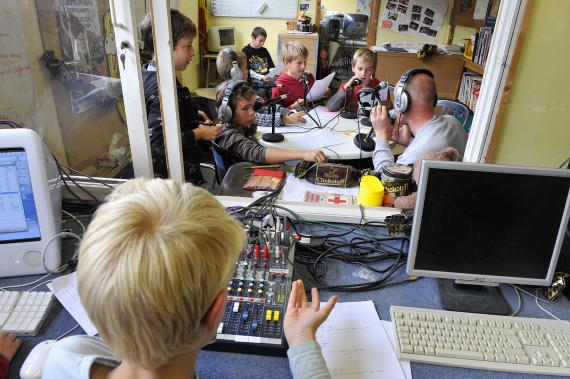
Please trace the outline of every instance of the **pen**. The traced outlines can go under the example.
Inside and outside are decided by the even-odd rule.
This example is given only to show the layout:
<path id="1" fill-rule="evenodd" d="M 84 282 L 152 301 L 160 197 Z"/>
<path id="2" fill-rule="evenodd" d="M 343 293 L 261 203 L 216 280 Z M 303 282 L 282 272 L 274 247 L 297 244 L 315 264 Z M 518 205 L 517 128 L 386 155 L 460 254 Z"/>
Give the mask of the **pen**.
<path id="1" fill-rule="evenodd" d="M 274 164 L 276 165 L 267 165 L 251 166 L 246 167 L 250 169 L 263 168 L 277 168 L 281 166 L 278 164 Z"/>

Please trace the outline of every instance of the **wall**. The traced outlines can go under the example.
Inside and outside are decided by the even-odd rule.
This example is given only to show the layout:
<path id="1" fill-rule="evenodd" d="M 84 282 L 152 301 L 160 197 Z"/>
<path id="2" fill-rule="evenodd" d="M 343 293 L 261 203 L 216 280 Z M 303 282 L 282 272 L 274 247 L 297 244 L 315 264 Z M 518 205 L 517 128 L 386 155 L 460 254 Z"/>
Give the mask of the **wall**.
<path id="1" fill-rule="evenodd" d="M 193 90 L 201 86 L 200 83 L 200 74 L 201 70 L 200 65 L 200 54 L 198 50 L 199 43 L 198 38 L 195 38 L 193 45 L 196 50 L 196 55 L 190 63 L 185 71 L 181 75 L 177 75 L 179 79 L 186 86 L 191 90 Z M 198 1 L 191 0 L 193 1 L 180 1 L 178 9 L 187 16 L 198 26 Z"/>
<path id="2" fill-rule="evenodd" d="M 268 35 L 266 41 L 265 46 L 268 50 L 276 64 L 277 54 L 277 48 L 278 32 L 286 29 L 286 19 L 267 19 L 232 17 L 218 17 L 209 15 L 208 27 L 215 26 L 236 26 L 236 50 L 240 50 L 246 45 L 251 42 L 251 32 L 254 27 L 261 26 L 266 30 Z"/>
<path id="3" fill-rule="evenodd" d="M 570 52 L 567 48 L 570 25 L 567 21 L 567 16 L 570 12 L 570 2 L 563 0 L 535 0 L 528 29 L 510 94 L 492 163 L 552 167 L 558 167 L 570 154 L 570 128 L 568 124 L 570 117 L 570 76 L 567 71 L 570 64 Z"/>
<path id="4" fill-rule="evenodd" d="M 378 27 L 376 39 L 376 44 L 378 45 L 385 42 L 400 41 L 424 41 L 424 40 L 414 36 L 402 33 L 393 32 Z M 426 43 L 447 43 L 450 27 L 449 22 L 451 11 L 451 0 L 443 20 L 442 26 L 435 40 L 427 38 Z M 454 38 L 452 43 L 460 43 L 462 39 L 470 38 L 471 35 L 475 34 L 475 29 L 458 26 L 455 29 Z M 379 21 L 381 21 L 382 16 L 387 0 L 381 0 Z"/>

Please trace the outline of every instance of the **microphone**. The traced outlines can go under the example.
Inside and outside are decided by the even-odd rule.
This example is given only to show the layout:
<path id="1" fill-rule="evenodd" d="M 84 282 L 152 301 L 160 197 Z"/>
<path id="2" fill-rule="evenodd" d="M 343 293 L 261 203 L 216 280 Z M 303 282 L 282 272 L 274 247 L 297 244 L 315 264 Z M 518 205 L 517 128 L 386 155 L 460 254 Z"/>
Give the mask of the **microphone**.
<path id="1" fill-rule="evenodd" d="M 375 142 L 371 138 L 373 131 L 374 133 L 374 129 L 372 126 L 370 130 L 367 134 L 362 133 L 356 134 L 353 140 L 356 146 L 367 152 L 373 151 L 375 148 Z M 393 108 L 387 112 L 393 124 L 397 117 L 396 112 Z"/>
<path id="2" fill-rule="evenodd" d="M 302 80 L 308 87 L 308 75 L 307 73 L 303 73 L 301 76 L 300 80 Z"/>
<path id="3" fill-rule="evenodd" d="M 250 83 L 251 86 L 255 89 L 259 89 L 263 88 L 265 89 L 269 88 L 280 87 L 281 88 L 286 86 L 283 84 L 262 83 Z"/>
<path id="4" fill-rule="evenodd" d="M 379 90 L 382 90 L 387 88 L 388 87 L 388 83 L 385 81 L 381 81 L 376 88 Z"/>
<path id="5" fill-rule="evenodd" d="M 358 79 L 354 79 L 350 85 L 349 88 L 355 87 L 361 84 L 362 82 Z"/>
<path id="6" fill-rule="evenodd" d="M 261 101 L 256 101 L 253 108 L 256 112 L 262 108 L 263 108 L 287 98 L 290 94 L 284 94 L 267 100 Z"/>

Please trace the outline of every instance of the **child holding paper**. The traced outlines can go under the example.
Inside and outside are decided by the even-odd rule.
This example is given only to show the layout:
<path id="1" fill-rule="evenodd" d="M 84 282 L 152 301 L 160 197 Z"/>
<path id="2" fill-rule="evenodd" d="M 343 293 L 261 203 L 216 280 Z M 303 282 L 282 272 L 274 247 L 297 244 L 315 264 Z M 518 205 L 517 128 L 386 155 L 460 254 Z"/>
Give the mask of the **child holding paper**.
<path id="1" fill-rule="evenodd" d="M 305 72 L 308 56 L 308 49 L 298 41 L 291 41 L 284 45 L 282 49 L 282 59 L 285 66 L 285 71 L 281 73 L 274 83 L 278 84 L 282 84 L 286 87 L 276 87 L 272 89 L 272 98 L 286 94 L 290 95 L 287 98 L 280 101 L 281 105 L 292 109 L 304 104 L 305 85 L 308 92 L 316 80 L 311 73 L 306 74 Z"/>
<path id="2" fill-rule="evenodd" d="M 267 33 L 263 27 L 255 27 L 251 34 L 251 42 L 242 49 L 242 52 L 247 56 L 247 64 L 251 81 L 252 83 L 260 85 L 270 83 L 271 79 L 268 75 L 270 69 L 275 67 L 270 54 L 264 46 L 267 37 Z"/>

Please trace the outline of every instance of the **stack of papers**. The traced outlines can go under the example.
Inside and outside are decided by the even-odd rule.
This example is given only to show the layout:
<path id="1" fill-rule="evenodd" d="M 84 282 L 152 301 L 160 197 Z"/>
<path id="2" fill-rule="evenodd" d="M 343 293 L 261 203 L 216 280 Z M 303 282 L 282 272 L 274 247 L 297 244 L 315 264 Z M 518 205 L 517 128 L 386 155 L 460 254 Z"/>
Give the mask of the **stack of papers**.
<path id="1" fill-rule="evenodd" d="M 333 378 L 353 379 L 360 378 L 393 378 L 412 379 L 410 363 L 398 360 L 395 350 L 395 344 L 393 332 L 389 335 L 386 331 L 383 323 L 392 331 L 391 322 L 382 322 L 379 318 L 372 301 L 337 303 L 330 315 L 317 331 L 317 340 L 321 347 L 326 363 Z"/>

